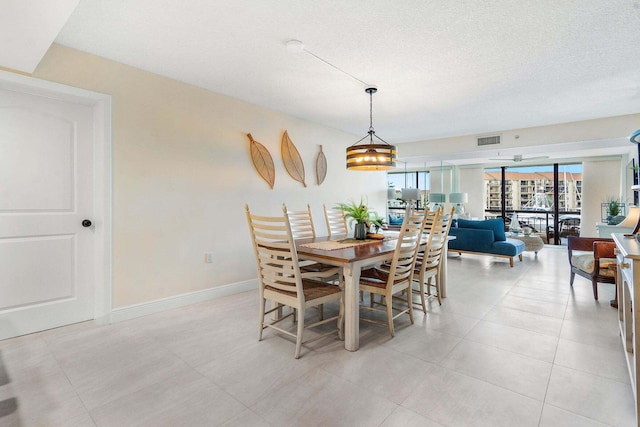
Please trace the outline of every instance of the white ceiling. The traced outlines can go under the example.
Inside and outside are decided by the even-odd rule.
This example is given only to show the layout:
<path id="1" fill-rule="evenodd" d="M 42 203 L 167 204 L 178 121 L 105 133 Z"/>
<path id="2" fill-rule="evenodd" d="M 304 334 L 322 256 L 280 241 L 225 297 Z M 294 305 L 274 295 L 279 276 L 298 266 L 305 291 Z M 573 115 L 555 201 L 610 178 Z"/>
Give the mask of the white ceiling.
<path id="1" fill-rule="evenodd" d="M 32 73 L 77 5 L 80 0 L 60 0 L 50 1 L 28 0 L 2 0 L 0 18 L 0 66 L 10 69 L 28 73 Z"/>
<path id="2" fill-rule="evenodd" d="M 484 134 L 499 131 L 629 114 L 640 113 L 640 0 L 498 0 L 488 1 L 296 0 L 81 0 L 54 41 L 58 43 L 338 129 L 364 137 L 369 125 L 369 100 L 362 82 L 375 85 L 380 89 L 373 99 L 374 126 L 378 134 L 391 144 L 462 135 Z M 287 40 L 302 40 L 306 51 L 294 53 L 286 48 Z M 501 155 L 528 154 L 521 149 L 513 153 L 502 150 Z"/>

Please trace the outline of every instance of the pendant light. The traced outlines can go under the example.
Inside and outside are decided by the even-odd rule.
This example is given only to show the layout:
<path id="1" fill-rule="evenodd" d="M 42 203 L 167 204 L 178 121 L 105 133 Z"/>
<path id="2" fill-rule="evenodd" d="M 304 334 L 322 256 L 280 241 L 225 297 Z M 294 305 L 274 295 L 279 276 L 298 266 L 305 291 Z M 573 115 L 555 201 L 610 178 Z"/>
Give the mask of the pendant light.
<path id="1" fill-rule="evenodd" d="M 377 92 L 377 87 L 369 86 L 364 91 L 370 95 L 370 127 L 368 132 L 369 142 L 368 144 L 357 145 L 362 141 L 366 139 L 367 135 L 346 149 L 346 167 L 350 170 L 363 170 L 367 171 L 378 170 L 388 170 L 396 167 L 397 155 L 397 150 L 396 146 L 391 145 L 376 135 L 373 128 L 372 115 L 372 95 Z M 374 143 L 374 137 L 383 143 Z"/>

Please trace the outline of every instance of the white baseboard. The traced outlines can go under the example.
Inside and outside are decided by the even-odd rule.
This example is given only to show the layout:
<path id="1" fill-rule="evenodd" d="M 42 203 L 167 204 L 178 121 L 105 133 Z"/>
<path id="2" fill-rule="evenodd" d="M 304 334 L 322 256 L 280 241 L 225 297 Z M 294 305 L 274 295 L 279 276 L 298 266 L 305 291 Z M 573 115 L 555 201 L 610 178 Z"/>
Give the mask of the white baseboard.
<path id="1" fill-rule="evenodd" d="M 258 285 L 257 279 L 220 286 L 200 291 L 169 297 L 145 303 L 137 304 L 112 310 L 109 321 L 100 323 L 113 323 L 122 321 L 188 305 L 209 300 L 247 291 L 257 289 Z"/>

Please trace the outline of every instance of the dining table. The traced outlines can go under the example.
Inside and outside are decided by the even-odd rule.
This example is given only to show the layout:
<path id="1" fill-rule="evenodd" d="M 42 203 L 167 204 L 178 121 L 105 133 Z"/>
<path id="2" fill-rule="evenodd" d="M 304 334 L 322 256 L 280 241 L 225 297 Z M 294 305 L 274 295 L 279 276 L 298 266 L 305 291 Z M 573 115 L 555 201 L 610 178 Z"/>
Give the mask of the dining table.
<path id="1" fill-rule="evenodd" d="M 344 275 L 344 327 L 345 349 L 349 351 L 357 351 L 359 347 L 359 290 L 360 274 L 363 269 L 392 259 L 397 245 L 397 236 L 392 234 L 387 235 L 384 240 L 367 240 L 360 242 L 355 242 L 346 235 L 319 236 L 312 238 L 296 239 L 296 251 L 299 259 L 318 262 L 325 264 L 341 267 Z M 446 270 L 447 244 L 445 244 L 441 260 L 440 279 L 440 290 L 442 297 L 446 297 Z"/>

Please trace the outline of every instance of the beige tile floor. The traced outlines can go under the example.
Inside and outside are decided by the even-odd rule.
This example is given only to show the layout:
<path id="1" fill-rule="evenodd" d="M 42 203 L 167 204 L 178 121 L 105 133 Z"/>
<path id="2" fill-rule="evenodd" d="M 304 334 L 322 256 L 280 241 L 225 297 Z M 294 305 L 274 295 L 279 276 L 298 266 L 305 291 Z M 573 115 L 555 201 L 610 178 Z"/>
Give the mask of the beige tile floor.
<path id="1" fill-rule="evenodd" d="M 440 307 L 433 302 L 427 315 L 416 313 L 413 327 L 404 319 L 397 320 L 396 337 L 391 339 L 385 328 L 362 322 L 360 351 L 345 352 L 340 341 L 329 337 L 304 348 L 301 360 L 293 360 L 293 342 L 267 331 L 262 342 L 257 341 L 257 291 L 248 292 L 107 326 L 96 326 L 89 322 L 0 342 L 0 426 L 404 426 L 634 426 L 632 394 L 616 323 L 616 313 L 607 302 L 613 295 L 612 285 L 600 285 L 601 303 L 594 302 L 589 281 L 578 277 L 573 290 L 569 287 L 566 248 L 545 247 L 536 259 L 530 252 L 512 268 L 502 259 L 469 256 L 449 258 L 449 296 Z"/>

